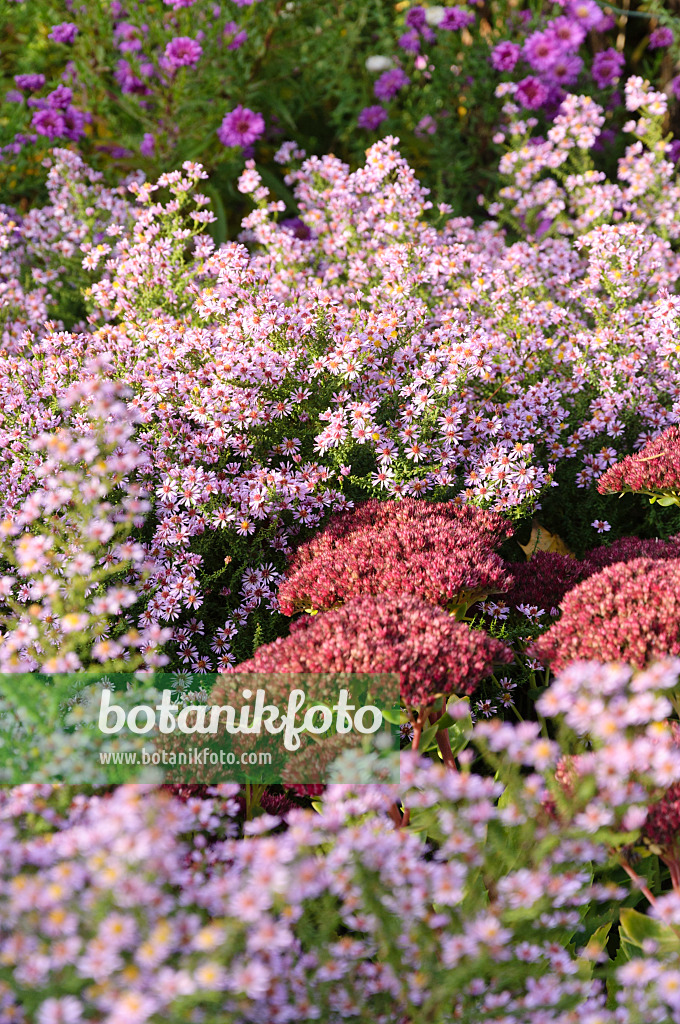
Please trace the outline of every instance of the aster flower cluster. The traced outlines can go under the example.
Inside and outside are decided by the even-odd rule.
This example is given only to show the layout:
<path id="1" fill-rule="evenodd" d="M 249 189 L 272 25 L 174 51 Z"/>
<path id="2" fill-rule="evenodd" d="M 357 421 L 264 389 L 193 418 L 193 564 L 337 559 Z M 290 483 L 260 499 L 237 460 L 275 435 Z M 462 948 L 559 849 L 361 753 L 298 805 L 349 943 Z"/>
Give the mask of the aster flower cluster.
<path id="1" fill-rule="evenodd" d="M 578 664 L 563 672 L 539 701 L 564 746 L 543 737 L 537 723 L 476 725 L 472 739 L 499 776 L 454 773 L 406 756 L 400 785 L 330 786 L 318 811 L 289 809 L 283 819 L 269 812 L 241 827 L 237 786 L 223 785 L 177 797 L 154 787 L 124 787 L 103 796 L 79 796 L 66 808 L 50 786 L 26 785 L 0 795 L 0 886 L 5 895 L 0 913 L 0 943 L 5 971 L 0 991 L 4 1013 L 43 1024 L 99 1016 L 110 1024 L 172 1017 L 176 1013 L 252 1021 L 316 1020 L 394 1023 L 427 1012 L 443 1022 L 494 1017 L 500 1007 L 507 1021 L 577 1023 L 585 1019 L 610 1024 L 636 1024 L 639 1005 L 655 1009 L 647 1020 L 672 1019 L 677 955 L 672 944 L 613 964 L 584 919 L 584 906 L 606 916 L 613 901 L 646 895 L 652 914 L 637 914 L 645 930 L 678 924 L 677 892 L 653 894 L 613 837 L 635 842 L 655 801 L 680 780 L 680 751 L 667 719 L 680 664 L 666 662 L 637 675 L 621 665 Z M 570 795 L 554 774 L 568 735 L 589 740 L 589 752 L 571 760 L 571 772 L 580 782 Z M 418 832 L 394 827 L 384 808 L 396 795 L 418 814 Z M 640 925 L 621 915 L 621 945 L 639 943 Z M 624 868 L 629 884 L 611 881 L 611 870 Z M 28 818 L 40 821 L 39 835 L 25 832 Z M 615 983 L 612 1009 L 602 977 Z"/>
<path id="2" fill-rule="evenodd" d="M 512 531 L 510 524 L 496 513 L 484 512 L 473 507 L 458 508 L 450 504 L 423 502 L 410 498 L 399 502 L 374 500 L 361 504 L 356 510 L 333 517 L 319 534 L 296 550 L 279 591 L 279 605 L 284 614 L 310 609 L 322 611 L 343 603 L 357 595 L 376 595 L 381 593 L 410 594 L 430 603 L 453 609 L 462 605 L 466 607 L 487 594 L 506 591 L 512 580 L 503 572 L 503 562 L 493 551 Z"/>
<path id="3" fill-rule="evenodd" d="M 86 359 L 99 352 L 131 390 L 130 404 L 141 416 L 136 438 L 149 461 L 134 477 L 151 495 L 153 514 L 146 551 L 157 567 L 141 591 L 148 597 L 137 626 L 174 626 L 179 657 L 194 671 L 222 670 L 235 659 L 233 638 L 258 608 L 275 610 L 283 558 L 301 528 L 317 528 L 328 514 L 349 509 L 356 497 L 439 497 L 515 515 L 540 499 L 558 464 L 565 469 L 580 455 L 575 481 L 585 489 L 614 461 L 630 427 L 646 440 L 675 418 L 678 399 L 675 306 L 657 290 L 675 274 L 677 258 L 646 224 L 654 263 L 632 262 L 641 249 L 638 235 L 622 232 L 606 241 L 639 272 L 634 288 L 618 305 L 585 281 L 590 263 L 564 238 L 507 244 L 496 224 L 474 229 L 468 221 L 448 217 L 440 230 L 424 223 L 429 199 L 390 138 L 368 150 L 366 166 L 352 173 L 335 158 L 309 159 L 287 176 L 299 200 L 301 230 L 277 221 L 282 204 L 271 199 L 254 166 L 247 166 L 238 184 L 258 204 L 244 226 L 254 251 L 234 242 L 217 249 L 204 229 L 212 218 L 203 195 L 191 193 L 205 173 L 191 162 L 154 183 L 130 182 L 128 198 L 101 189 L 72 155 L 58 154 L 53 203 L 43 212 L 7 221 L 10 313 L 1 361 L 3 414 L 22 415 L 25 432 L 38 434 L 50 421 L 53 396 L 91 376 Z M 40 322 L 52 300 L 40 275 L 68 273 L 67 258 L 81 262 L 88 276 L 89 330 L 66 335 Z M 36 482 L 22 450 L 7 448 L 2 506 L 9 515 L 27 498 Z M 52 247 L 66 255 L 45 269 L 38 229 L 42 223 L 57 235 Z M 209 596 L 210 631 L 194 616 Z M 283 146 L 280 161 L 302 159 L 297 146 Z M 83 201 L 93 211 L 81 228 L 76 213 Z M 159 188 L 169 191 L 169 201 L 157 202 Z M 64 184 L 72 169 L 75 195 Z M 28 269 L 38 287 L 26 288 Z M 27 394 L 22 381 L 38 381 Z M 626 410 L 636 405 L 633 425 Z"/>
<path id="4" fill-rule="evenodd" d="M 92 663 L 133 668 L 143 659 L 149 667 L 165 665 L 167 658 L 158 649 L 170 638 L 170 631 L 154 626 L 140 631 L 134 627 L 126 611 L 139 600 L 137 588 L 130 586 L 149 571 L 145 549 L 128 537 L 133 527 L 141 525 L 150 507 L 145 490 L 128 477 L 146 464 L 148 457 L 132 439 L 136 419 L 124 402 L 125 390 L 101 380 L 75 386 L 61 396 L 60 407 L 74 413 L 74 426 L 41 431 L 26 445 L 33 456 L 35 485 L 30 494 L 2 524 L 2 558 L 16 570 L 0 578 L 0 656 L 0 668 L 3 673 L 42 671 L 53 673 L 75 672 Z M 12 445 L 21 445 L 21 431 L 14 429 Z"/>

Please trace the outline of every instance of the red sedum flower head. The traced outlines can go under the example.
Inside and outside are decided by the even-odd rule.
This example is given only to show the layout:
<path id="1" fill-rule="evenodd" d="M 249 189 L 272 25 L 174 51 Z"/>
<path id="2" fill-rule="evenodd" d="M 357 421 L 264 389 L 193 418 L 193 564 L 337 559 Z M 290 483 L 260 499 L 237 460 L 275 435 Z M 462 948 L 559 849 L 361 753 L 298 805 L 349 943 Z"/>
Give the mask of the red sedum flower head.
<path id="1" fill-rule="evenodd" d="M 621 562 L 629 562 L 638 558 L 648 558 L 656 560 L 680 559 L 680 537 L 673 537 L 666 541 L 659 539 L 644 539 L 636 537 L 624 537 L 617 540 L 610 545 L 598 547 L 586 553 L 584 564 L 587 568 L 583 575 L 591 575 L 610 565 Z"/>
<path id="2" fill-rule="evenodd" d="M 536 607 L 550 613 L 553 608 L 557 608 L 567 593 L 588 574 L 583 563 L 569 556 L 553 552 L 537 551 L 529 561 L 522 563 L 507 563 L 507 567 L 514 577 L 514 585 L 503 599 L 515 608 L 521 604 Z"/>
<path id="3" fill-rule="evenodd" d="M 402 701 L 410 708 L 433 704 L 440 694 L 471 694 L 482 679 L 490 673 L 494 662 L 511 662 L 513 653 L 500 642 L 456 620 L 444 611 L 412 595 L 357 596 L 342 607 L 319 615 L 302 617 L 292 625 L 290 635 L 258 648 L 253 657 L 236 668 L 238 672 L 273 673 L 393 673 L 399 676 Z"/>
<path id="4" fill-rule="evenodd" d="M 673 425 L 656 438 L 648 443 L 638 452 L 625 458 L 608 469 L 600 478 L 598 484 L 598 491 L 602 494 L 623 491 L 641 492 L 656 496 L 660 494 L 668 495 L 680 502 L 680 427 Z"/>
<path id="5" fill-rule="evenodd" d="M 576 660 L 621 661 L 641 668 L 668 655 L 680 655 L 680 559 L 665 560 L 638 558 L 628 562 L 619 562 L 604 569 L 574 587 L 565 597 L 561 606 L 562 616 L 531 646 L 530 653 L 557 672 Z"/>
<path id="6" fill-rule="evenodd" d="M 334 516 L 323 531 L 296 551 L 278 595 L 281 609 L 286 615 L 306 609 L 326 610 L 339 605 L 358 595 L 409 594 L 434 604 L 451 607 L 476 600 L 490 593 L 504 592 L 513 582 L 502 560 L 493 550 L 513 531 L 510 524 L 499 514 L 468 506 L 459 508 L 447 503 L 431 503 L 413 498 L 399 501 L 367 501 L 354 511 Z"/>

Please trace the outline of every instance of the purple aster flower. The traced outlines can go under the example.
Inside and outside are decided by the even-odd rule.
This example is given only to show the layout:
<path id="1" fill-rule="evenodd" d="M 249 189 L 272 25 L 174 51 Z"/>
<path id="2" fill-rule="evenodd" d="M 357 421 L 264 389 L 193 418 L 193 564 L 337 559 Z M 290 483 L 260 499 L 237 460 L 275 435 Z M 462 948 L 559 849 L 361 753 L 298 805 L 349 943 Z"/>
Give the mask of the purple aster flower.
<path id="1" fill-rule="evenodd" d="M 71 103 L 73 96 L 72 90 L 64 85 L 60 85 L 51 93 L 46 98 L 48 106 L 53 109 L 66 109 Z"/>
<path id="2" fill-rule="evenodd" d="M 46 81 L 45 74 L 33 73 L 35 74 L 23 74 L 15 76 L 14 80 L 18 88 L 29 91 L 34 91 L 43 87 Z"/>
<path id="3" fill-rule="evenodd" d="M 165 4 L 175 9 L 186 8 L 193 6 L 196 0 L 164 0 Z"/>
<path id="4" fill-rule="evenodd" d="M 660 27 L 651 32 L 648 48 L 653 49 L 664 48 L 672 45 L 674 37 L 671 29 L 667 27 Z"/>
<path id="5" fill-rule="evenodd" d="M 515 98 L 520 105 L 529 109 L 538 109 L 548 98 L 549 92 L 546 86 L 538 79 L 533 76 L 528 76 L 518 83 L 515 94 Z"/>
<path id="6" fill-rule="evenodd" d="M 359 113 L 357 121 L 359 127 L 369 130 L 376 130 L 384 120 L 389 116 L 383 107 L 379 105 L 367 106 Z"/>
<path id="7" fill-rule="evenodd" d="M 176 37 L 167 44 L 165 51 L 165 58 L 168 64 L 173 70 L 183 66 L 192 66 L 197 64 L 202 54 L 202 48 L 198 42 L 190 37 Z"/>
<path id="8" fill-rule="evenodd" d="M 434 118 L 429 115 L 425 115 L 418 123 L 413 133 L 419 138 L 423 138 L 427 135 L 431 135 L 436 132 L 437 126 Z"/>
<path id="9" fill-rule="evenodd" d="M 561 85 L 572 85 L 576 80 L 583 67 L 583 61 L 578 55 L 562 54 L 555 61 L 548 70 L 548 74 L 550 81 Z"/>
<path id="10" fill-rule="evenodd" d="M 582 26 L 587 31 L 594 28 L 599 28 L 604 16 L 600 7 L 592 0 L 568 0 L 567 10 L 572 19 L 577 20 Z"/>
<path id="11" fill-rule="evenodd" d="M 5 102 L 12 103 L 23 103 L 24 97 L 22 93 L 15 89 L 13 89 L 8 91 L 5 95 Z"/>
<path id="12" fill-rule="evenodd" d="M 414 28 L 408 32 L 403 34 L 398 41 L 399 46 L 407 52 L 416 53 L 420 52 L 420 37 L 418 32 Z"/>
<path id="13" fill-rule="evenodd" d="M 448 8 L 445 13 L 438 26 L 439 30 L 455 31 L 459 30 L 475 22 L 475 17 L 473 13 L 457 7 L 452 8 Z"/>
<path id="14" fill-rule="evenodd" d="M 557 18 L 548 25 L 547 31 L 558 40 L 563 49 L 570 51 L 577 50 L 585 38 L 587 32 L 580 23 L 567 17 L 562 16 Z"/>
<path id="15" fill-rule="evenodd" d="M 262 115 L 242 106 L 238 105 L 235 109 L 225 116 L 217 133 L 221 143 L 226 146 L 248 146 L 255 142 L 265 131 L 265 123 Z"/>
<path id="16" fill-rule="evenodd" d="M 612 48 L 596 53 L 591 68 L 593 79 L 599 88 L 605 88 L 613 83 L 619 78 L 625 62 L 624 55 Z"/>
<path id="17" fill-rule="evenodd" d="M 668 157 L 671 163 L 676 164 L 680 158 L 680 139 L 676 139 L 671 143 L 669 152 Z"/>
<path id="18" fill-rule="evenodd" d="M 420 6 L 417 6 L 410 9 L 407 13 L 405 19 L 406 25 L 417 30 L 421 29 L 426 23 L 426 12 L 424 8 Z"/>
<path id="19" fill-rule="evenodd" d="M 284 229 L 290 232 L 297 238 L 301 240 L 309 240 L 312 236 L 309 227 L 298 217 L 284 219 L 278 223 Z"/>
<path id="20" fill-rule="evenodd" d="M 48 37 L 51 40 L 60 43 L 69 44 L 73 43 L 78 33 L 78 28 L 74 23 L 64 22 L 53 27 Z"/>
<path id="21" fill-rule="evenodd" d="M 77 141 L 85 135 L 84 127 L 85 123 L 91 120 L 92 116 L 70 105 L 62 114 L 64 121 L 64 135 L 73 141 Z"/>
<path id="22" fill-rule="evenodd" d="M 66 125 L 64 119 L 60 111 L 53 109 L 47 108 L 34 112 L 32 119 L 32 125 L 38 133 L 52 139 L 64 136 Z"/>
<path id="23" fill-rule="evenodd" d="M 493 67 L 499 71 L 512 71 L 520 58 L 521 53 L 521 49 L 518 44 L 507 41 L 503 41 L 496 46 L 493 50 L 490 57 L 490 61 Z"/>
<path id="24" fill-rule="evenodd" d="M 113 75 L 120 86 L 123 93 L 145 95 L 149 94 L 150 90 L 143 80 L 134 73 L 130 64 L 124 58 L 117 62 L 116 70 Z M 142 67 L 150 67 L 153 71 L 153 65 L 145 65 Z"/>
<path id="25" fill-rule="evenodd" d="M 680 100 L 680 75 L 673 78 L 670 84 L 673 94 L 677 100 Z"/>
<path id="26" fill-rule="evenodd" d="M 557 37 L 548 32 L 534 32 L 525 42 L 523 48 L 523 55 L 534 70 L 545 71 L 551 68 L 561 53 L 561 47 Z"/>
<path id="27" fill-rule="evenodd" d="M 229 40 L 227 47 L 230 50 L 234 51 L 240 48 L 246 42 L 248 33 L 245 30 L 239 29 L 239 25 L 233 21 L 229 21 L 225 26 L 223 32 L 224 38 Z"/>
<path id="28" fill-rule="evenodd" d="M 155 136 L 151 133 L 144 133 L 140 147 L 140 153 L 142 156 L 149 157 L 153 155 L 155 147 Z"/>
<path id="29" fill-rule="evenodd" d="M 403 87 L 410 83 L 409 77 L 399 68 L 393 68 L 383 73 L 374 84 L 374 93 L 377 98 L 383 101 L 388 101 Z"/>

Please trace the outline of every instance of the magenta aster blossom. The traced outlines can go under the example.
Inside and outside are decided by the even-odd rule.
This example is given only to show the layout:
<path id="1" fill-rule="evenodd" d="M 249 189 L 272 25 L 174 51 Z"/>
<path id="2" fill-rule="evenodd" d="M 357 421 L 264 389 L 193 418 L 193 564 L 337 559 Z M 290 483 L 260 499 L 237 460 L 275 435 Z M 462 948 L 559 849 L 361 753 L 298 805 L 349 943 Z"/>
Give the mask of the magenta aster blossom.
<path id="1" fill-rule="evenodd" d="M 184 66 L 193 66 L 197 64 L 202 54 L 202 48 L 198 42 L 190 37 L 176 37 L 167 44 L 165 51 L 165 56 L 166 60 L 171 67 L 176 68 Z"/>
<path id="2" fill-rule="evenodd" d="M 563 54 L 557 57 L 546 73 L 550 82 L 563 86 L 571 85 L 575 83 L 583 67 L 583 62 L 581 58 L 576 55 Z"/>
<path id="3" fill-rule="evenodd" d="M 520 58 L 521 54 L 521 48 L 518 44 L 507 41 L 503 41 L 492 50 L 490 57 L 490 62 L 495 69 L 501 71 L 512 71 Z"/>
<path id="4" fill-rule="evenodd" d="M 586 32 L 582 25 L 570 18 L 562 16 L 549 23 L 548 28 L 550 32 L 560 43 L 563 49 L 570 52 L 577 50 L 585 38 Z"/>
<path id="5" fill-rule="evenodd" d="M 420 35 L 415 29 L 405 33 L 398 39 L 398 43 L 401 48 L 407 52 L 414 53 L 419 53 L 421 44 Z"/>
<path id="6" fill-rule="evenodd" d="M 612 48 L 596 53 L 591 66 L 591 72 L 594 80 L 599 88 L 605 88 L 618 80 L 625 64 L 625 56 Z"/>
<path id="7" fill-rule="evenodd" d="M 246 41 L 248 37 L 247 31 L 240 29 L 239 25 L 233 21 L 229 21 L 224 25 L 223 35 L 227 43 L 227 48 L 232 51 L 238 50 Z"/>
<path id="8" fill-rule="evenodd" d="M 399 68 L 393 68 L 383 73 L 374 84 L 374 93 L 377 98 L 383 101 L 388 101 L 395 96 L 400 89 L 410 83 L 409 77 Z"/>
<path id="9" fill-rule="evenodd" d="M 426 12 L 424 8 L 420 6 L 416 6 L 408 10 L 405 19 L 406 25 L 417 30 L 422 29 L 426 23 Z"/>
<path id="10" fill-rule="evenodd" d="M 672 45 L 674 37 L 671 29 L 667 27 L 658 27 L 651 33 L 648 45 L 649 49 L 665 48 Z"/>
<path id="11" fill-rule="evenodd" d="M 558 672 L 572 662 L 581 660 L 622 661 L 640 668 L 669 655 L 680 656 L 680 559 L 664 560 L 638 558 L 626 563 L 621 562 L 610 566 L 569 590 L 561 605 L 561 618 L 531 646 L 529 654 Z"/>
<path id="12" fill-rule="evenodd" d="M 221 143 L 226 146 L 247 146 L 252 144 L 264 133 L 265 127 L 264 117 L 260 114 L 240 105 L 225 116 L 217 133 Z"/>
<path id="13" fill-rule="evenodd" d="M 540 80 L 533 76 L 528 76 L 518 83 L 515 94 L 515 98 L 520 105 L 529 109 L 537 109 L 543 105 L 548 98 L 549 92 L 546 86 Z"/>
<path id="14" fill-rule="evenodd" d="M 73 43 L 78 33 L 78 28 L 74 23 L 64 22 L 53 27 L 48 37 L 51 41 L 67 44 Z"/>
<path id="15" fill-rule="evenodd" d="M 474 14 L 459 7 L 447 8 L 443 17 L 437 26 L 440 30 L 455 31 L 459 30 L 473 23 L 476 20 Z"/>
<path id="16" fill-rule="evenodd" d="M 523 48 L 523 55 L 532 68 L 539 71 L 547 71 L 561 54 L 561 46 L 559 40 L 551 32 L 534 32 L 525 42 Z"/>
<path id="17" fill-rule="evenodd" d="M 573 20 L 579 22 L 584 29 L 589 30 L 594 28 L 598 28 L 605 17 L 602 10 L 594 0 L 569 0 L 567 7 L 567 13 Z"/>
<path id="18" fill-rule="evenodd" d="M 387 112 L 381 105 L 375 105 L 364 108 L 359 114 L 357 121 L 359 127 L 369 130 L 376 130 L 380 125 L 388 116 Z"/>
<path id="19" fill-rule="evenodd" d="M 15 76 L 14 80 L 18 88 L 29 91 L 34 91 L 43 87 L 45 83 L 46 79 L 44 74 L 36 73 L 34 74 L 24 74 Z"/>
<path id="20" fill-rule="evenodd" d="M 491 671 L 494 662 L 510 663 L 513 656 L 509 648 L 481 631 L 472 629 L 437 607 L 409 595 L 382 594 L 356 597 L 341 608 L 314 616 L 304 616 L 292 625 L 290 635 L 258 648 L 252 658 L 236 667 L 235 671 L 261 673 L 394 673 L 400 678 L 401 700 L 408 706 L 417 707 L 434 703 L 441 694 L 470 694 Z"/>
<path id="21" fill-rule="evenodd" d="M 32 125 L 38 134 L 43 135 L 51 139 L 57 138 L 64 135 L 66 124 L 61 112 L 55 109 L 46 108 L 35 112 L 32 118 Z"/>

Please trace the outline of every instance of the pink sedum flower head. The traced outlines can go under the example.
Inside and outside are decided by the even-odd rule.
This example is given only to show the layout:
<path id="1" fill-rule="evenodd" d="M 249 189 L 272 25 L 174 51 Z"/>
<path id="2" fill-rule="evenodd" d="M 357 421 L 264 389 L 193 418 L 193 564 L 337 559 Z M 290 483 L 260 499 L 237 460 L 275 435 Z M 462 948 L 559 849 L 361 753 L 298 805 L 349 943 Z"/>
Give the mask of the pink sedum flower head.
<path id="1" fill-rule="evenodd" d="M 621 562 L 629 562 L 635 559 L 644 558 L 659 560 L 680 559 L 680 538 L 672 538 L 667 541 L 656 539 L 644 539 L 636 537 L 624 537 L 614 541 L 611 545 L 598 547 L 586 553 L 583 564 L 587 575 L 592 575 L 606 567 Z"/>
<path id="2" fill-rule="evenodd" d="M 537 551 L 528 562 L 516 563 L 507 563 L 507 568 L 514 578 L 514 585 L 503 599 L 512 606 L 517 607 L 521 604 L 536 607 L 549 614 L 553 608 L 557 608 L 568 592 L 588 574 L 583 563 L 571 557 L 553 552 Z"/>
<path id="3" fill-rule="evenodd" d="M 333 517 L 323 531 L 298 549 L 290 564 L 288 574 L 279 591 L 280 608 L 286 615 L 307 609 L 326 610 L 360 595 L 407 594 L 440 606 L 466 605 L 488 594 L 506 591 L 513 581 L 494 549 L 512 532 L 508 522 L 497 513 L 482 511 L 473 506 L 457 507 L 450 504 L 424 502 L 415 498 L 398 501 L 368 501 L 353 511 Z"/>
<path id="4" fill-rule="evenodd" d="M 608 567 L 576 586 L 566 596 L 561 605 L 561 618 L 531 646 L 529 654 L 558 672 L 572 662 L 581 660 L 620 661 L 642 668 L 669 655 L 680 655 L 680 559 L 662 560 L 639 558 L 626 563 L 618 563 Z"/>
<path id="5" fill-rule="evenodd" d="M 672 426 L 646 445 L 637 453 L 627 456 L 620 462 L 610 467 L 600 478 L 597 491 L 604 494 L 620 491 L 642 493 L 661 498 L 660 504 L 680 504 L 680 427 Z"/>
<path id="6" fill-rule="evenodd" d="M 511 662 L 513 653 L 505 645 L 455 619 L 444 611 L 415 597 L 403 593 L 355 597 L 341 608 L 313 616 L 304 616 L 292 625 L 290 635 L 258 648 L 253 658 L 236 667 L 238 672 L 273 673 L 394 673 L 399 676 L 402 701 L 411 708 L 432 704 L 443 694 L 470 694 L 490 672 L 494 662 Z"/>
<path id="7" fill-rule="evenodd" d="M 221 143 L 226 146 L 250 146 L 264 133 L 265 127 L 264 119 L 261 114 L 239 105 L 232 111 L 225 116 L 217 133 Z"/>

